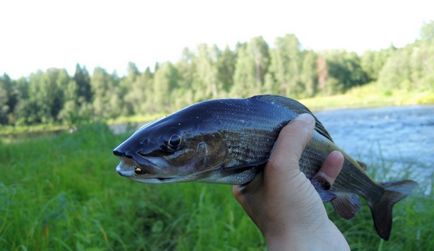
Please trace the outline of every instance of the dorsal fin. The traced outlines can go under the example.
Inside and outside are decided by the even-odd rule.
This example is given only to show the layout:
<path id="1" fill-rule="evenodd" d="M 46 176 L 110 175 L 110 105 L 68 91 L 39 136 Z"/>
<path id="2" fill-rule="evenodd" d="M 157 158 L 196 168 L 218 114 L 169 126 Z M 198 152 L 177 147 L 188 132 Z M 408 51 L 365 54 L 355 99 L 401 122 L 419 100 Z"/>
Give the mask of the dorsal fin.
<path id="1" fill-rule="evenodd" d="M 315 129 L 320 134 L 328 139 L 333 142 L 332 138 L 328 132 L 322 124 L 310 110 L 305 106 L 299 102 L 293 99 L 281 96 L 275 95 L 259 95 L 249 98 L 252 99 L 258 100 L 269 103 L 274 103 L 279 104 L 292 110 L 298 114 L 307 113 L 311 114 L 315 119 L 316 122 Z"/>

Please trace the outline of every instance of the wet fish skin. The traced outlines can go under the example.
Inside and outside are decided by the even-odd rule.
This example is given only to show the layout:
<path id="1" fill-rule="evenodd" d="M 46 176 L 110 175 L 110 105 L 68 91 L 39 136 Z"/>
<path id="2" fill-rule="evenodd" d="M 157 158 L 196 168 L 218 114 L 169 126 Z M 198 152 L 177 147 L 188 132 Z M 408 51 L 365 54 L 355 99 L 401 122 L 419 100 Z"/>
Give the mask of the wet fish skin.
<path id="1" fill-rule="evenodd" d="M 121 162 L 117 167 L 117 171 L 122 175 L 144 183 L 163 183 L 189 181 L 196 181 L 235 184 L 245 184 L 252 180 L 263 168 L 269 157 L 272 148 L 281 128 L 301 113 L 311 113 L 307 108 L 295 100 L 279 96 L 264 95 L 243 99 L 229 99 L 211 100 L 195 104 L 141 128 L 112 152 L 121 158 Z M 310 179 L 318 171 L 328 154 L 335 150 L 341 151 L 345 156 L 344 167 L 329 192 L 318 186 L 315 187 L 321 195 L 333 194 L 322 199 L 336 198 L 332 202 L 338 214 L 346 218 L 351 218 L 356 214 L 359 207 L 358 196 L 364 197 L 371 209 L 377 233 L 384 239 L 389 239 L 392 221 L 392 208 L 395 203 L 409 194 L 416 184 L 413 180 L 402 181 L 381 186 L 370 179 L 358 162 L 354 160 L 335 144 L 327 131 L 316 118 L 316 126 L 311 140 L 306 147 L 300 160 L 300 170 Z"/>

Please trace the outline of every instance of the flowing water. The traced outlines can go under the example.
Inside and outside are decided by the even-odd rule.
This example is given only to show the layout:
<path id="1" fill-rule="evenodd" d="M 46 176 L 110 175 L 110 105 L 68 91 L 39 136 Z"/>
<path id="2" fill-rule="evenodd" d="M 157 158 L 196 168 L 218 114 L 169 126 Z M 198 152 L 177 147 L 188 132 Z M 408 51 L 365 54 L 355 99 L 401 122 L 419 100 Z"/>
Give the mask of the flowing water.
<path id="1" fill-rule="evenodd" d="M 405 107 L 391 107 L 360 109 L 343 109 L 318 112 L 316 114 L 318 118 L 328 130 L 334 139 L 335 143 L 355 158 L 367 163 L 380 163 L 388 167 L 390 177 L 400 176 L 404 173 L 408 173 L 414 179 L 421 181 L 425 179 L 431 180 L 434 174 L 434 106 L 407 106 Z"/>

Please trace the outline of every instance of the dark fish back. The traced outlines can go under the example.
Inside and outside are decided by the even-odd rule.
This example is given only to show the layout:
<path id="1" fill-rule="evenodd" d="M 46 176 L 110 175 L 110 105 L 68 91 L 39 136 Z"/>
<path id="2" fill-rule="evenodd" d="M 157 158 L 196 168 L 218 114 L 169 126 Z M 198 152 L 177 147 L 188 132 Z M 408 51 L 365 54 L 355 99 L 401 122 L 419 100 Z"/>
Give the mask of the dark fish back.
<path id="1" fill-rule="evenodd" d="M 258 100 L 264 102 L 275 104 L 276 104 L 290 110 L 294 113 L 298 115 L 304 113 L 308 113 L 312 115 L 315 119 L 316 123 L 315 130 L 322 135 L 328 139 L 333 142 L 332 138 L 328 132 L 322 124 L 310 110 L 305 106 L 299 102 L 293 99 L 287 98 L 282 96 L 268 95 L 257 95 L 259 96 L 254 96 L 249 99 L 251 99 Z"/>

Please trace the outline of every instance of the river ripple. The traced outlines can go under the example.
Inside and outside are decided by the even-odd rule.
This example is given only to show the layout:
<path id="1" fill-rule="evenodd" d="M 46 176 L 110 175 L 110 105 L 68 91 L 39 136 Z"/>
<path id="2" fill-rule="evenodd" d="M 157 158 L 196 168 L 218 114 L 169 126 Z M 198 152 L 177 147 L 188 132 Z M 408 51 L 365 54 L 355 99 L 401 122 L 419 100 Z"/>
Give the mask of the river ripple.
<path id="1" fill-rule="evenodd" d="M 406 172 L 411 168 L 411 176 L 419 180 L 423 178 L 429 178 L 433 176 L 434 170 L 434 106 L 407 106 L 403 107 L 391 107 L 360 109 L 344 109 L 323 111 L 315 114 L 328 130 L 337 144 L 348 153 L 353 156 L 368 163 L 377 163 L 381 162 L 388 166 L 398 176 L 397 172 Z"/>

